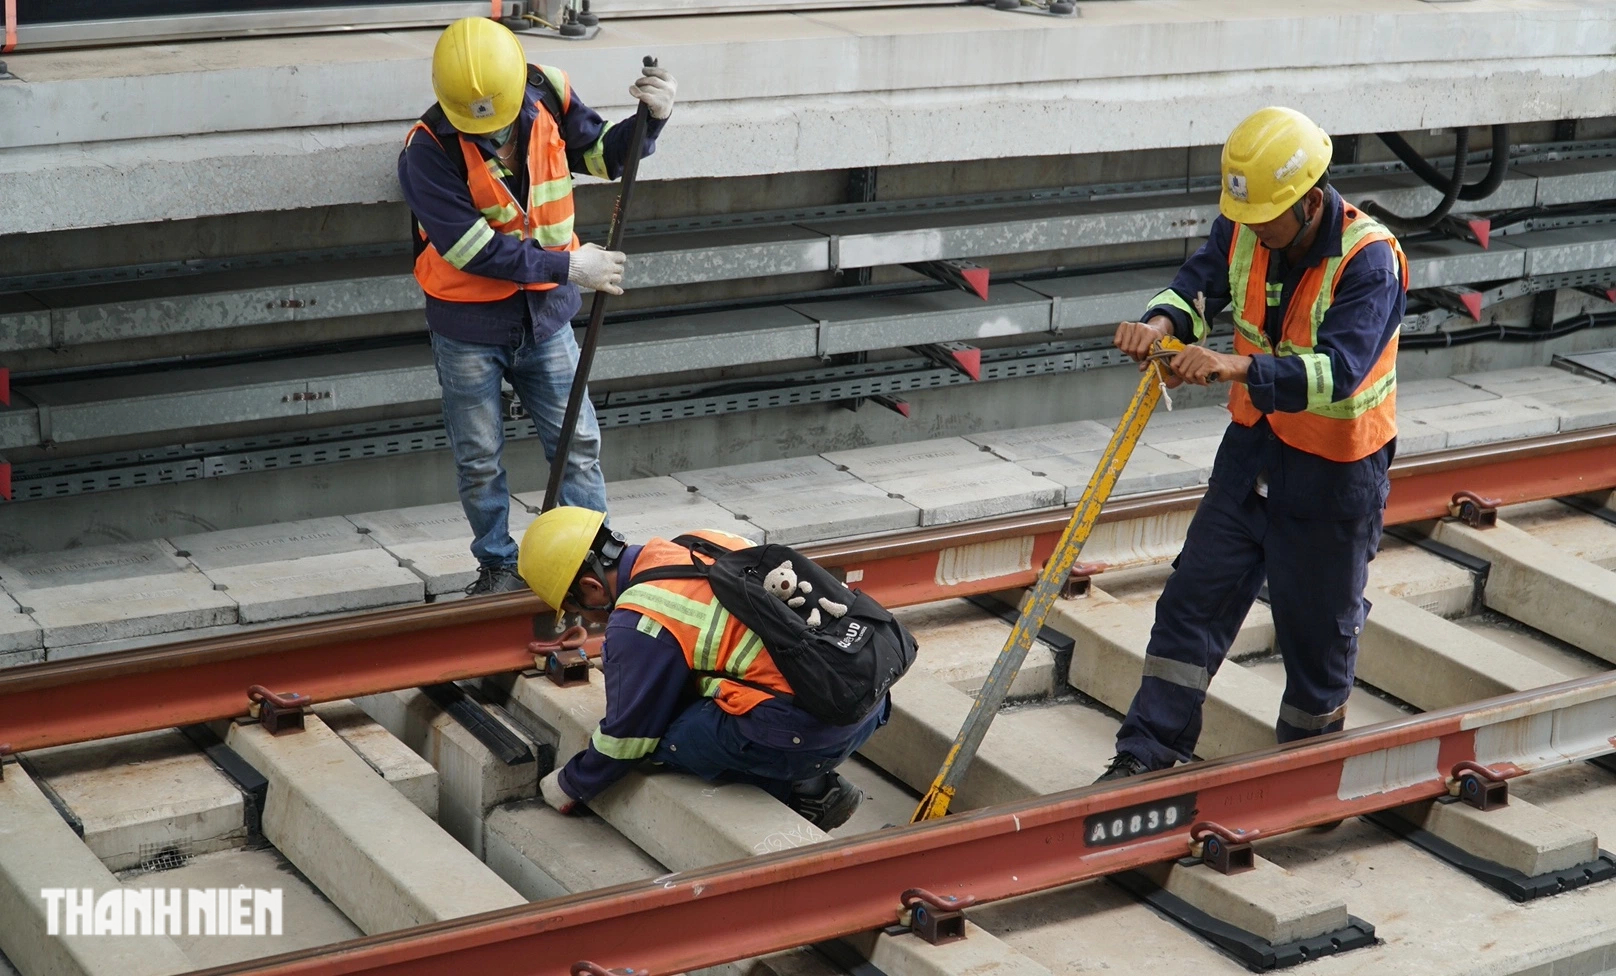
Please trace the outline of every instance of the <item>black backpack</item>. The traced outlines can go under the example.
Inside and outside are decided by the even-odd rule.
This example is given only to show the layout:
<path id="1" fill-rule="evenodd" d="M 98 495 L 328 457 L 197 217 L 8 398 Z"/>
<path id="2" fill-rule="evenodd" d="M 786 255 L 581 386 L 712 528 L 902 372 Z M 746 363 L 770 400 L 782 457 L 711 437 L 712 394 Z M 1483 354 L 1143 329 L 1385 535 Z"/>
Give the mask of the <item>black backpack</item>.
<path id="1" fill-rule="evenodd" d="M 528 85 L 538 88 L 541 103 L 555 121 L 558 128 L 563 126 L 564 111 L 561 97 L 542 70 L 534 65 L 528 64 Z M 438 139 L 437 130 L 447 120 L 439 103 L 435 103 L 419 118 L 434 139 Z M 413 248 L 412 259 L 418 258 L 427 246 L 427 242 L 421 237 L 420 224 L 411 212 L 409 234 Z M 442 146 L 451 165 L 463 182 L 468 178 L 464 155 L 455 147 Z"/>
<path id="2" fill-rule="evenodd" d="M 759 638 L 795 694 L 789 696 L 723 672 L 698 672 L 698 676 L 723 678 L 753 687 L 790 702 L 830 726 L 849 726 L 867 717 L 914 661 L 918 644 L 906 628 L 870 596 L 845 586 L 826 570 L 786 545 L 765 545 L 731 551 L 705 539 L 684 534 L 672 541 L 693 551 L 690 565 L 661 566 L 635 575 L 629 585 L 660 579 L 705 579 L 722 606 Z M 811 585 L 801 612 L 764 588 L 764 577 L 789 559 L 798 579 Z M 809 626 L 803 615 L 822 598 L 848 608 L 840 618 L 824 613 L 818 626 Z M 698 553 L 712 560 L 710 564 L 695 558 Z"/>

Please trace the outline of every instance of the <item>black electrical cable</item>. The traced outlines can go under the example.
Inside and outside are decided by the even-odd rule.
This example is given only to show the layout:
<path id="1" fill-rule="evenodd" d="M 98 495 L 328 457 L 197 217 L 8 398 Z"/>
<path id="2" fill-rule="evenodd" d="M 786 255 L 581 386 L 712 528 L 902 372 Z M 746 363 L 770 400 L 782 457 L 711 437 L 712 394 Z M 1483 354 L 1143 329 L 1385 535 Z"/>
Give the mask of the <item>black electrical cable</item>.
<path id="1" fill-rule="evenodd" d="M 1465 201 L 1483 200 L 1492 195 L 1503 182 L 1510 163 L 1508 125 L 1495 125 L 1491 127 L 1492 149 L 1488 170 L 1480 182 L 1462 187 L 1458 199 Z M 1385 132 L 1376 134 L 1415 175 L 1434 188 L 1446 190 L 1449 180 L 1427 161 L 1396 132 Z"/>
<path id="2" fill-rule="evenodd" d="M 1384 223 L 1399 234 L 1411 234 L 1429 230 L 1450 212 L 1464 186 L 1464 181 L 1468 160 L 1468 128 L 1460 127 L 1455 130 L 1455 146 L 1453 171 L 1444 189 L 1443 198 L 1433 210 L 1421 217 L 1409 218 L 1391 212 L 1374 201 L 1364 201 L 1361 208 Z"/>
<path id="3" fill-rule="evenodd" d="M 1399 349 L 1421 349 L 1444 348 L 1486 341 L 1495 341 L 1513 343 L 1542 341 L 1557 338 L 1586 329 L 1616 326 L 1616 312 L 1597 313 L 1585 312 L 1579 315 L 1544 329 L 1503 326 L 1481 326 L 1458 331 L 1408 336 L 1399 340 Z"/>

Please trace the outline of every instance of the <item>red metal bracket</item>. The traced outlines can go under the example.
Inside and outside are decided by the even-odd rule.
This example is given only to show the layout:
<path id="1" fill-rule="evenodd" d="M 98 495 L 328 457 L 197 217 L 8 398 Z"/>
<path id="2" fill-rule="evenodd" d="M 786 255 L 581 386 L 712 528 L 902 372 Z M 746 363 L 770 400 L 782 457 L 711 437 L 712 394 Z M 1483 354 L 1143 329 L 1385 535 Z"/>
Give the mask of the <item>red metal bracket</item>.
<path id="1" fill-rule="evenodd" d="M 908 402 L 899 398 L 883 394 L 874 394 L 866 398 L 871 402 L 891 410 L 906 418 L 911 417 L 911 407 Z"/>
<path id="2" fill-rule="evenodd" d="M 1476 762 L 1465 760 L 1455 764 L 1451 771 L 1450 794 L 1454 795 L 1467 804 L 1485 812 L 1508 804 L 1508 783 L 1493 770 Z"/>
<path id="3" fill-rule="evenodd" d="M 588 631 L 582 625 L 574 625 L 556 637 L 546 640 L 535 640 L 529 643 L 528 649 L 534 656 L 535 666 L 541 669 L 552 682 L 562 687 L 588 682 L 588 657 L 583 647 L 588 638 Z"/>
<path id="4" fill-rule="evenodd" d="M 9 367 L 0 367 L 0 404 L 10 407 L 11 403 Z"/>
<path id="5" fill-rule="evenodd" d="M 908 928 L 930 944 L 939 945 L 966 939 L 964 909 L 975 903 L 972 897 L 940 896 L 922 888 L 911 888 L 902 893 L 900 900 L 904 911 L 908 916 Z"/>
<path id="6" fill-rule="evenodd" d="M 0 497 L 7 501 L 13 500 L 12 470 L 11 464 L 0 458 Z"/>
<path id="7" fill-rule="evenodd" d="M 1085 596 L 1090 592 L 1092 576 L 1102 573 L 1109 565 L 1103 562 L 1077 562 L 1072 568 L 1069 577 L 1062 587 L 1060 594 L 1061 599 L 1073 599 Z"/>
<path id="8" fill-rule="evenodd" d="M 953 341 L 912 346 L 912 349 L 937 365 L 953 370 L 966 376 L 973 381 L 979 381 L 981 377 L 981 349 L 962 342 Z"/>
<path id="9" fill-rule="evenodd" d="M 1495 526 L 1497 521 L 1497 508 L 1500 503 L 1497 499 L 1485 498 L 1469 491 L 1461 491 L 1454 494 L 1449 506 L 1449 515 L 1474 528 L 1489 528 Z"/>
<path id="10" fill-rule="evenodd" d="M 631 968 L 609 970 L 593 962 L 587 961 L 578 961 L 571 966 L 571 976 L 642 976 L 642 973 Z"/>
<path id="11" fill-rule="evenodd" d="M 1235 832 L 1209 821 L 1202 821 L 1191 826 L 1190 833 L 1190 844 L 1192 855 L 1197 856 L 1208 866 L 1222 874 L 1228 875 L 1253 870 L 1255 866 L 1254 853 L 1251 843 L 1260 836 L 1259 830 Z"/>
<path id="12" fill-rule="evenodd" d="M 310 697 L 297 693 L 277 694 L 260 685 L 253 685 L 248 690 L 249 701 L 254 707 L 257 719 L 266 731 L 275 736 L 304 731 L 304 708 L 312 703 Z"/>
<path id="13" fill-rule="evenodd" d="M 976 296 L 984 301 L 988 299 L 991 271 L 972 262 L 960 260 L 938 260 L 905 264 L 908 269 Z"/>

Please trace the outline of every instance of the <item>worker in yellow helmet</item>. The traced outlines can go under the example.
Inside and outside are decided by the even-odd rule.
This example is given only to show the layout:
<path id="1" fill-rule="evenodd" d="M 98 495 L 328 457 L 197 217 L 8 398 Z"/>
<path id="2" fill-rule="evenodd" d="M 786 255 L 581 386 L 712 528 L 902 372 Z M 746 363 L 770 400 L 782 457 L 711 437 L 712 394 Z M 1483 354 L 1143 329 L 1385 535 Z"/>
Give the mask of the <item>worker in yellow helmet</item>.
<path id="1" fill-rule="evenodd" d="M 751 549 L 751 541 L 722 531 L 704 530 L 633 546 L 603 523 L 601 513 L 560 506 L 542 514 L 526 529 L 521 548 L 521 572 L 533 591 L 547 603 L 606 626 L 601 662 L 607 709 L 588 746 L 540 782 L 544 801 L 564 814 L 593 798 L 642 762 L 689 773 L 710 781 L 740 782 L 761 787 L 822 830 L 844 824 L 862 800 L 862 792 L 835 770 L 888 719 L 891 698 L 883 691 L 839 726 L 812 715 L 758 637 L 724 608 L 707 578 L 667 578 L 666 569 L 691 566 L 696 551 L 715 552 Z"/>
<path id="2" fill-rule="evenodd" d="M 1367 567 L 1378 546 L 1395 440 L 1396 355 L 1408 281 L 1406 260 L 1392 233 L 1348 203 L 1328 183 L 1332 141 L 1319 126 L 1292 108 L 1264 108 L 1238 124 L 1222 151 L 1220 210 L 1207 239 L 1141 318 L 1118 326 L 1115 345 L 1142 361 L 1157 338 L 1171 334 L 1191 345 L 1172 359 L 1173 384 L 1229 382 L 1230 423 L 1215 460 L 1209 484 L 1157 607 L 1141 685 L 1118 735 L 1118 750 L 1102 781 L 1189 761 L 1198 738 L 1205 692 L 1265 581 L 1287 679 L 1275 729 L 1281 743 L 1342 729 L 1365 614 Z M 1227 309 L 1234 320 L 1233 353 L 1217 352 L 1207 344 L 1214 318 Z"/>
<path id="3" fill-rule="evenodd" d="M 579 353 L 569 322 L 580 307 L 580 287 L 620 294 L 625 256 L 593 244 L 581 245 L 574 231 L 573 172 L 615 180 L 627 155 L 633 126 L 609 124 L 580 100 L 562 69 L 529 64 L 519 39 L 503 25 L 486 18 L 466 18 L 449 26 L 439 38 L 433 56 L 432 79 L 437 101 L 409 131 L 398 165 L 398 179 L 413 216 L 414 274 L 425 294 L 425 314 L 442 392 L 445 426 L 457 465 L 459 494 L 475 538 L 470 546 L 481 570 L 468 595 L 517 590 L 523 585 L 516 571 L 517 548 L 509 533 L 501 381 L 509 381 L 537 429 L 548 460 L 567 466 L 559 495 L 562 503 L 606 510 L 597 418 L 586 396 L 567 459 L 552 457 Z M 672 110 L 677 84 L 662 68 L 644 68 L 629 94 L 649 107 L 650 121 L 643 152 L 649 155 Z"/>

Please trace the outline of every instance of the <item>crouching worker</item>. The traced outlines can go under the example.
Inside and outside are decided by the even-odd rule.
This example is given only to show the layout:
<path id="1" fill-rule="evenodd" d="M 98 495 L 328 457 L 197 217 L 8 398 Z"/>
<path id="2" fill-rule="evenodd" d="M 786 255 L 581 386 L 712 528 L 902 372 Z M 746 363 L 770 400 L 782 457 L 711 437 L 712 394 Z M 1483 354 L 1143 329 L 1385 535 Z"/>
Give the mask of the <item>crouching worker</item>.
<path id="1" fill-rule="evenodd" d="M 542 780 L 544 801 L 564 814 L 591 799 L 641 764 L 690 773 L 708 781 L 760 786 L 823 831 L 842 825 L 862 801 L 862 793 L 835 770 L 888 719 L 890 687 L 914 660 L 915 641 L 892 616 L 865 594 L 849 590 L 822 568 L 784 546 L 759 546 L 726 532 L 702 531 L 634 546 L 604 524 L 601 512 L 563 506 L 541 514 L 527 529 L 518 555 L 521 575 L 545 603 L 606 625 L 602 661 L 607 709 L 587 748 Z"/>

